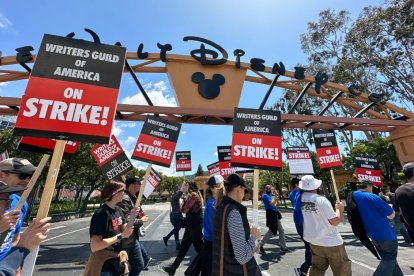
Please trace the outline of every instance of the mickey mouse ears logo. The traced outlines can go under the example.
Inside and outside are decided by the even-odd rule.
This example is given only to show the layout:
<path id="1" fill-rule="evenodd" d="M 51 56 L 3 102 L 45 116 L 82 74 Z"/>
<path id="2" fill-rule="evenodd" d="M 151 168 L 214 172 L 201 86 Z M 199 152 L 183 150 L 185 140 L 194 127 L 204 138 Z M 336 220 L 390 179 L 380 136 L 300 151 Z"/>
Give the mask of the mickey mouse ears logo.
<path id="1" fill-rule="evenodd" d="M 222 85 L 225 83 L 225 79 L 223 75 L 219 74 L 214 74 L 212 79 L 205 79 L 204 73 L 200 72 L 195 72 L 192 76 L 192 80 L 194 83 L 198 83 L 198 91 L 200 95 L 204 98 L 209 99 L 213 99 L 217 97 L 220 93 L 220 85 Z"/>

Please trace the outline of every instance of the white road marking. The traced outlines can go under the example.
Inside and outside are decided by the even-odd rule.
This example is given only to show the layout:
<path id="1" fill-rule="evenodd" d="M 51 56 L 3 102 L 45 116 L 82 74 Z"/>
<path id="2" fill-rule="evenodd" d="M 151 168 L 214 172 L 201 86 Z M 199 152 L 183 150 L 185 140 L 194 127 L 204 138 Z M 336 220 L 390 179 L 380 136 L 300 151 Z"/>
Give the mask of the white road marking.
<path id="1" fill-rule="evenodd" d="M 357 264 L 361 266 L 371 270 L 374 271 L 377 269 L 361 262 L 357 261 L 353 259 L 350 259 L 352 262 Z"/>
<path id="2" fill-rule="evenodd" d="M 151 223 L 144 227 L 147 229 L 162 215 L 166 212 L 168 211 L 164 211 L 158 215 Z"/>
<path id="3" fill-rule="evenodd" d="M 68 232 L 64 234 L 59 235 L 55 237 L 50 238 L 43 241 L 45 242 L 58 238 L 64 236 L 77 232 L 87 229 L 89 229 L 89 225 L 88 227 L 83 228 L 69 232 Z"/>
<path id="4" fill-rule="evenodd" d="M 52 230 L 66 227 L 68 226 L 58 226 L 50 228 L 50 230 Z"/>

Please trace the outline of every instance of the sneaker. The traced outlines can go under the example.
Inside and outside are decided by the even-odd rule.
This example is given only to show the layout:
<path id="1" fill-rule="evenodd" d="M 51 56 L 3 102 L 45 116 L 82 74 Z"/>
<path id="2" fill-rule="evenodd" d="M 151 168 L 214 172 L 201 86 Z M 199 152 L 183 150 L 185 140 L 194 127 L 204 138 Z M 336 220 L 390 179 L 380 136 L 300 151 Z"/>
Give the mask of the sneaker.
<path id="1" fill-rule="evenodd" d="M 296 276 L 302 276 L 303 275 L 301 269 L 302 268 L 295 268 L 294 271 Z"/>
<path id="2" fill-rule="evenodd" d="M 167 274 L 171 276 L 173 276 L 175 274 L 175 270 L 174 268 L 170 266 L 158 265 L 158 270 Z"/>
<path id="3" fill-rule="evenodd" d="M 283 253 L 290 252 L 290 249 L 286 248 L 282 248 L 279 250 Z"/>
<path id="4" fill-rule="evenodd" d="M 165 237 L 163 237 L 163 240 L 166 247 L 168 247 L 168 239 Z"/>
<path id="5" fill-rule="evenodd" d="M 263 247 L 264 246 L 260 246 L 259 250 L 260 254 L 261 254 L 265 255 L 266 253 Z"/>
<path id="6" fill-rule="evenodd" d="M 144 262 L 144 266 L 143 270 L 148 270 L 148 267 L 150 263 L 153 259 L 152 257 L 148 257 L 150 258 L 146 261 L 148 262 Z"/>

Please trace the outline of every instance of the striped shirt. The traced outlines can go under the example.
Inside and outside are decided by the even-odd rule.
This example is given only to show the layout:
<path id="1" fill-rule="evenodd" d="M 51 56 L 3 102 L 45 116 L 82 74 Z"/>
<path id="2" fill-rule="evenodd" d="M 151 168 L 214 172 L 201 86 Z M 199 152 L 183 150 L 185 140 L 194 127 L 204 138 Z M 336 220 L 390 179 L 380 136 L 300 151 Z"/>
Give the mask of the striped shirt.
<path id="1" fill-rule="evenodd" d="M 242 219 L 241 215 L 239 211 L 234 208 L 228 215 L 227 226 L 233 248 L 234 254 L 237 261 L 242 265 L 248 262 L 254 256 L 255 248 L 255 238 L 251 235 L 247 242 L 245 239 L 245 233 Z"/>

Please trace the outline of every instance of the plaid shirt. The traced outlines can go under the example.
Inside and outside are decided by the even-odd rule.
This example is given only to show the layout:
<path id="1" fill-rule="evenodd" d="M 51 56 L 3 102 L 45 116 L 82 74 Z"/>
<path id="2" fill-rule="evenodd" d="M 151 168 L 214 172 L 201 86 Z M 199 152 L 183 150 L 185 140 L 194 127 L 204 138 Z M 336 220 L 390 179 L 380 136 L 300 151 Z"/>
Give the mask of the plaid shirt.
<path id="1" fill-rule="evenodd" d="M 195 192 L 191 192 L 188 196 L 181 209 L 182 213 L 193 212 L 195 212 L 194 213 L 199 211 L 202 205 L 201 197 L 200 197 L 199 193 Z"/>

